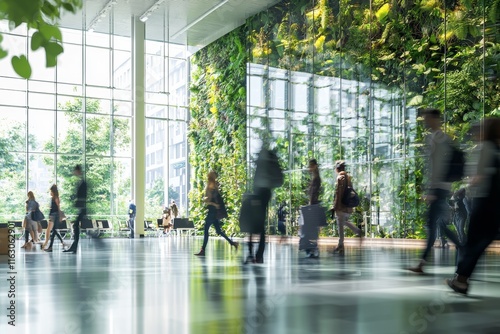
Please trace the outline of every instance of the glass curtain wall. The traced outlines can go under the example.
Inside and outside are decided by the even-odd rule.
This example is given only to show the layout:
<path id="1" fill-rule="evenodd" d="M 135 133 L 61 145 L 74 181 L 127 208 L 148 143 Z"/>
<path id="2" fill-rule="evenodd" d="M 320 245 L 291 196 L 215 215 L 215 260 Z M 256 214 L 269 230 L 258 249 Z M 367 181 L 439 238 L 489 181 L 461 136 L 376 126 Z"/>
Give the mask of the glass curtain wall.
<path id="1" fill-rule="evenodd" d="M 71 173 L 76 163 L 82 164 L 89 187 L 89 212 L 92 219 L 110 219 L 116 229 L 119 222 L 127 219 L 128 203 L 132 196 L 133 147 L 132 142 L 133 121 L 132 34 L 132 21 L 115 23 L 112 9 L 92 30 L 86 31 L 83 22 L 81 30 L 63 29 L 64 52 L 59 58 L 57 68 L 45 68 L 45 57 L 43 53 L 32 53 L 29 47 L 31 35 L 23 26 L 11 32 L 6 22 L 0 22 L 0 29 L 12 55 L 23 53 L 27 55 L 33 69 L 31 80 L 20 79 L 14 72 L 7 58 L 0 60 L 0 155 L 2 166 L 0 174 L 1 195 L 0 221 L 21 220 L 24 215 L 24 205 L 27 191 L 32 190 L 45 213 L 50 203 L 49 188 L 54 182 L 59 186 L 62 210 L 70 217 L 75 214 L 72 199 L 76 181 Z M 147 122 L 147 137 L 137 139 L 145 141 L 147 148 L 147 202 L 149 207 L 145 218 L 152 219 L 161 217 L 161 206 L 175 199 L 184 215 L 187 211 L 187 168 L 186 123 L 188 113 L 186 83 L 187 73 L 186 48 L 162 42 L 146 40 Z M 85 9 L 80 20 L 85 22 Z"/>
<path id="2" fill-rule="evenodd" d="M 188 214 L 188 193 L 187 124 L 189 113 L 187 102 L 187 80 L 188 76 L 187 45 L 169 44 L 168 19 L 168 9 L 166 8 L 146 21 L 146 69 L 145 73 L 146 93 L 145 101 L 146 125 L 146 218 L 154 221 L 162 215 L 163 208 L 175 201 L 179 209 L 179 215 L 185 218 Z M 163 26 L 162 33 L 159 34 L 158 26 Z"/>
<path id="3" fill-rule="evenodd" d="M 498 13 L 492 15 L 493 3 L 484 2 L 482 9 L 467 3 L 462 5 L 433 3 L 426 7 L 376 3 L 368 0 L 354 1 L 284 1 L 247 21 L 249 62 L 247 69 L 248 153 L 249 171 L 263 140 L 269 140 L 287 166 L 285 186 L 277 190 L 271 211 L 270 230 L 274 230 L 277 203 L 286 202 L 289 214 L 289 233 L 296 233 L 298 207 L 307 204 L 306 189 L 310 178 L 307 169 L 308 159 L 318 159 L 323 185 L 322 199 L 324 207 L 331 207 L 336 177 L 334 166 L 336 160 L 345 160 L 362 202 L 350 219 L 365 227 L 368 235 L 407 237 L 419 237 L 424 217 L 424 206 L 420 199 L 423 181 L 422 130 L 417 121 L 417 105 L 432 105 L 445 111 L 446 121 L 456 121 L 456 128 L 446 130 L 455 138 L 467 131 L 469 122 L 484 115 L 484 105 L 487 100 L 494 109 L 496 96 L 491 87 L 498 83 L 498 60 L 494 45 L 498 45 Z M 474 98 L 467 97 L 469 104 L 460 102 L 460 85 L 469 86 Z M 327 234 L 336 236 L 337 228 L 331 224 Z M 408 28 L 409 19 L 418 22 L 418 28 Z M 471 77 L 470 62 L 480 79 Z M 488 59 L 482 63 L 473 59 Z M 475 113 L 464 117 L 472 109 Z"/>

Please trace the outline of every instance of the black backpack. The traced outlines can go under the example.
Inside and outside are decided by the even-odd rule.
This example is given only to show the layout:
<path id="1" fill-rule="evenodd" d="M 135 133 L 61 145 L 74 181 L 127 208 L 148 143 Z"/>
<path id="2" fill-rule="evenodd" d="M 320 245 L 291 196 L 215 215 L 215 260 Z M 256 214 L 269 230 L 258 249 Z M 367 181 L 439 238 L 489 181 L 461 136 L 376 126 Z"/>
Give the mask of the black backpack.
<path id="1" fill-rule="evenodd" d="M 346 180 L 347 184 L 344 190 L 344 192 L 342 198 L 342 204 L 343 204 L 347 207 L 352 208 L 357 207 L 360 203 L 360 199 L 357 193 L 354 189 L 351 184 L 349 184 L 348 178 L 346 175 Z"/>
<path id="2" fill-rule="evenodd" d="M 465 156 L 464 152 L 459 149 L 454 145 L 450 143 L 451 150 L 449 159 L 448 169 L 445 178 L 445 182 L 454 182 L 459 181 L 463 178 L 464 174 L 465 164 Z"/>

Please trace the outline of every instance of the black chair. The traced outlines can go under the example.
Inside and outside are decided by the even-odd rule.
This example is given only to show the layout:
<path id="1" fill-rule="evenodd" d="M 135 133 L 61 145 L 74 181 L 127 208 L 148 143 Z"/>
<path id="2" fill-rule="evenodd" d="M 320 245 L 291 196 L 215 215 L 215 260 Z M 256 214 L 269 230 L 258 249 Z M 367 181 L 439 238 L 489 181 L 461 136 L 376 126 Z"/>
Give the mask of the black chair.
<path id="1" fill-rule="evenodd" d="M 108 220 L 96 220 L 96 225 L 99 231 L 102 232 L 110 232 L 112 235 L 113 233 L 113 231 L 110 226 Z"/>
<path id="2" fill-rule="evenodd" d="M 176 232 L 179 235 L 185 232 L 189 235 L 194 235 L 196 232 L 193 221 L 191 221 L 187 218 L 174 218 L 173 221 L 173 228 Z"/>
<path id="3" fill-rule="evenodd" d="M 118 231 L 119 235 L 123 233 L 125 233 L 129 236 L 131 231 L 129 227 L 128 226 L 127 221 L 119 221 L 119 229 Z"/>

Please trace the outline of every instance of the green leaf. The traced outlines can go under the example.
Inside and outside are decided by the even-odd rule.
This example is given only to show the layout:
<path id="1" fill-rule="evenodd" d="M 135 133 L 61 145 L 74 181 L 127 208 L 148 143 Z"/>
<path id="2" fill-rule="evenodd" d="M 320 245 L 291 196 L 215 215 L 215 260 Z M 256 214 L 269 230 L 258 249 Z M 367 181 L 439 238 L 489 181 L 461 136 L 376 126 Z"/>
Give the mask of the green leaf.
<path id="1" fill-rule="evenodd" d="M 41 32 L 43 36 L 46 40 L 49 40 L 53 38 L 59 41 L 62 41 L 62 36 L 61 32 L 59 28 L 55 26 L 46 24 L 44 24 L 39 27 L 40 34 Z"/>
<path id="2" fill-rule="evenodd" d="M 386 2 L 375 14 L 375 15 L 379 21 L 379 22 L 383 22 L 389 13 L 390 9 L 390 5 L 387 3 Z"/>
<path id="3" fill-rule="evenodd" d="M 75 11 L 75 9 L 71 4 L 67 3 L 63 3 L 62 5 L 64 9 L 70 12 L 74 13 Z"/>
<path id="4" fill-rule="evenodd" d="M 31 76 L 32 70 L 30 65 L 25 55 L 21 55 L 20 57 L 16 56 L 12 57 L 11 62 L 14 69 L 17 74 L 22 77 L 28 80 Z"/>
<path id="5" fill-rule="evenodd" d="M 49 67 L 53 67 L 57 65 L 57 56 L 63 52 L 63 47 L 59 44 L 55 42 L 49 42 L 45 45 L 44 45 L 46 56 L 46 66 Z"/>
<path id="6" fill-rule="evenodd" d="M 1 59 L 7 56 L 8 54 L 8 52 L 0 47 L 0 59 Z"/>
<path id="7" fill-rule="evenodd" d="M 35 51 L 35 50 L 39 49 L 42 44 L 44 44 L 45 40 L 43 35 L 40 32 L 36 31 L 33 35 L 31 41 L 31 50 Z"/>

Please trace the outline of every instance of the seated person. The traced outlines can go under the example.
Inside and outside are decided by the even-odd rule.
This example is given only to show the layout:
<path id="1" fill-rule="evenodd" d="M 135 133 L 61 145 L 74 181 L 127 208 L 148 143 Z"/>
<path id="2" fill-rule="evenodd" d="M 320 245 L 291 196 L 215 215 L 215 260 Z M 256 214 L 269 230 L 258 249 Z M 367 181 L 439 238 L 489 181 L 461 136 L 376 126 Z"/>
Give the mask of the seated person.
<path id="1" fill-rule="evenodd" d="M 163 211 L 163 216 L 162 214 L 163 222 L 163 227 L 164 229 L 163 234 L 167 234 L 173 226 L 172 221 L 171 223 L 172 218 L 171 209 L 167 207 L 165 207 Z"/>

